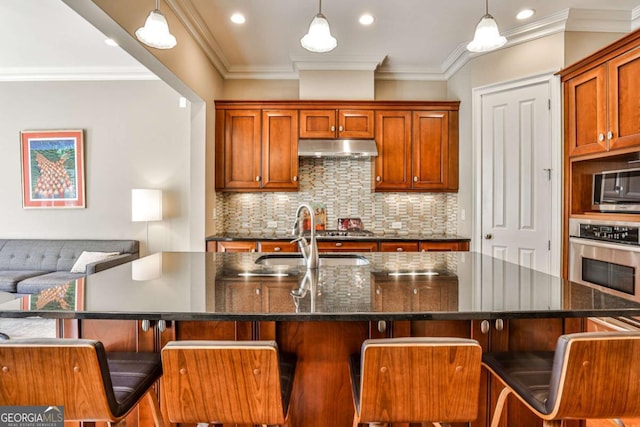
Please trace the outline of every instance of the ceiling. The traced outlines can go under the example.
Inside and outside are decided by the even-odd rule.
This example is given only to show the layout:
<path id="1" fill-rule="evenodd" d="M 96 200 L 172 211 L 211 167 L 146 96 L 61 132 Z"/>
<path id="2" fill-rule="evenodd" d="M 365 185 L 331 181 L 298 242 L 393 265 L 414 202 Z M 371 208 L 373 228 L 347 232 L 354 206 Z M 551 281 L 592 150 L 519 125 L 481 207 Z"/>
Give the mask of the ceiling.
<path id="1" fill-rule="evenodd" d="M 377 69 L 377 78 L 443 80 L 470 57 L 464 46 L 472 39 L 476 24 L 484 13 L 484 1 L 475 0 L 323 0 L 322 11 L 330 22 L 332 34 L 338 39 L 338 47 L 332 52 L 320 54 L 307 52 L 299 44 L 318 8 L 316 0 L 162 0 L 161 11 L 174 13 L 199 43 L 211 61 L 225 78 L 296 78 L 299 69 Z M 61 0 L 1 0 L 0 8 L 0 80 L 23 79 L 64 79 L 108 75 L 124 78 L 149 78 L 150 72 L 122 49 L 104 45 L 105 36 L 81 17 Z M 640 0 L 491 0 L 488 11 L 496 18 L 502 34 L 509 39 L 507 46 L 559 31 L 604 31 L 625 33 L 640 26 Z M 525 21 L 517 21 L 516 12 L 526 7 L 535 9 L 536 15 Z M 376 21 L 366 28 L 358 23 L 358 17 L 365 12 L 372 14 Z M 233 12 L 243 12 L 247 21 L 241 25 L 231 23 L 229 18 Z M 150 10 L 156 6 L 154 0 L 128 0 L 147 3 Z M 147 16 L 140 16 L 141 26 Z"/>

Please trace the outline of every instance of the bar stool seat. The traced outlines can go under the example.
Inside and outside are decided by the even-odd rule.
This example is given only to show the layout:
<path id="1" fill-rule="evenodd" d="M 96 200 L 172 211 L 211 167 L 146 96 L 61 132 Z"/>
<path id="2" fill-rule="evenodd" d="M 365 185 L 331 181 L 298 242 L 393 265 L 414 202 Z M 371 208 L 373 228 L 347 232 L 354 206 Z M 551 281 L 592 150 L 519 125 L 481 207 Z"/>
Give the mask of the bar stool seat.
<path id="1" fill-rule="evenodd" d="M 427 422 L 434 424 L 456 422 L 470 422 L 477 418 L 479 399 L 481 360 L 481 347 L 475 340 L 458 338 L 420 338 L 369 339 L 362 344 L 361 354 L 350 356 L 350 371 L 355 413 L 352 426 L 357 427 L 360 423 Z"/>
<path id="2" fill-rule="evenodd" d="M 155 426 L 164 427 L 153 385 L 162 375 L 160 355 L 155 353 L 106 352 L 100 341 L 84 339 L 33 338 L 24 339 L 0 340 L 0 405 L 17 406 L 64 406 L 64 421 L 103 421 L 110 424 L 120 422 L 145 396 L 150 400 Z"/>
<path id="3" fill-rule="evenodd" d="M 640 416 L 640 332 L 590 332 L 564 335 L 558 339 L 555 351 L 485 353 L 482 358 L 483 364 L 504 386 L 498 399 L 491 426 L 497 427 L 507 398 L 512 393 L 539 417 L 543 419 L 544 426 L 560 426 L 563 419 L 614 419 Z"/>
<path id="4" fill-rule="evenodd" d="M 285 425 L 287 421 L 296 366 L 296 356 L 291 354 L 280 353 L 275 341 L 173 341 L 166 344 L 161 353 L 164 373 L 163 380 L 163 396 L 166 406 L 169 421 L 179 423 L 208 423 L 219 424 L 224 423 L 274 425 Z"/>

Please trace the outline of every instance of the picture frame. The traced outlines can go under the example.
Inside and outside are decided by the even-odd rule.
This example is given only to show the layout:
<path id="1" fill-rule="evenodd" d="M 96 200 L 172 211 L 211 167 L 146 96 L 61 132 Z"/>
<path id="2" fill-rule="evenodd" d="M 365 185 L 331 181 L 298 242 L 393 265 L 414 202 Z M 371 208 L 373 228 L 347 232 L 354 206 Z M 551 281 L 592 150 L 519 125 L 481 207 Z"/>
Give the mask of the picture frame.
<path id="1" fill-rule="evenodd" d="M 21 155 L 23 208 L 85 208 L 84 138 L 82 130 L 35 130 L 21 132 Z"/>
<path id="2" fill-rule="evenodd" d="M 84 311 L 85 276 L 64 284 L 45 289 L 35 294 L 27 295 L 22 298 L 21 305 L 22 310 L 35 311 Z"/>

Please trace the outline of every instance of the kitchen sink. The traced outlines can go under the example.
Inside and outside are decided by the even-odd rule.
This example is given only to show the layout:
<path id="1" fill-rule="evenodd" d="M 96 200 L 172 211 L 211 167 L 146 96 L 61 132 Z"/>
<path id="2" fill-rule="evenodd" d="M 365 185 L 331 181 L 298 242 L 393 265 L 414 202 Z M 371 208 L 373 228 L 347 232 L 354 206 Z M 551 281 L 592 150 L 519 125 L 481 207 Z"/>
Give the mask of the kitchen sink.
<path id="1" fill-rule="evenodd" d="M 350 254 L 321 254 L 319 257 L 319 262 L 320 266 L 338 266 L 343 265 L 358 266 L 367 265 L 369 264 L 369 260 L 363 256 Z M 280 254 L 276 255 L 264 255 L 259 257 L 255 262 L 257 264 L 273 266 L 274 265 L 283 265 L 298 266 L 305 265 L 305 260 L 301 255 L 297 254 L 284 255 Z"/>

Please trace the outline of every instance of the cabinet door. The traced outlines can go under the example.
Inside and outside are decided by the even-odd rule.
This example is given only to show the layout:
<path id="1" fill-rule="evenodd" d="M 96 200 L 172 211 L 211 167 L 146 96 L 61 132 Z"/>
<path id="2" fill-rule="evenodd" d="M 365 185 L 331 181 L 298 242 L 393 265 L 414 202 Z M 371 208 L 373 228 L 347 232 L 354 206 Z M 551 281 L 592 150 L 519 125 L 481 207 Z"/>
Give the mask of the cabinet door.
<path id="1" fill-rule="evenodd" d="M 407 241 L 403 242 L 380 242 L 380 252 L 418 252 L 419 248 L 418 242 L 414 241 Z"/>
<path id="2" fill-rule="evenodd" d="M 616 149 L 636 146 L 640 146 L 640 77 L 640 49 L 636 49 L 612 59 L 608 64 L 609 102 L 609 130 L 612 138 L 609 143 L 609 149 Z"/>
<path id="3" fill-rule="evenodd" d="M 381 191 L 406 190 L 411 188 L 411 111 L 378 111 L 376 115 L 376 141 L 378 152 L 375 162 L 375 191 Z"/>
<path id="4" fill-rule="evenodd" d="M 365 139 L 374 137 L 374 114 L 373 110 L 338 110 L 338 138 L 346 138 Z"/>
<path id="5" fill-rule="evenodd" d="M 261 145 L 260 120 L 261 116 L 260 110 L 227 110 L 225 116 L 224 157 L 224 189 L 260 189 Z"/>
<path id="6" fill-rule="evenodd" d="M 297 110 L 264 110 L 262 114 L 262 170 L 261 185 L 262 189 L 279 190 L 298 190 L 298 139 L 297 135 L 298 123 Z"/>
<path id="7" fill-rule="evenodd" d="M 604 65 L 588 71 L 567 81 L 565 85 L 565 131 L 568 156 L 573 156 L 606 151 L 607 147 L 606 140 L 607 127 L 606 94 L 606 68 Z"/>
<path id="8" fill-rule="evenodd" d="M 448 112 L 430 112 L 421 111 L 413 113 L 412 169 L 413 189 L 447 189 L 449 184 L 449 137 L 448 133 L 449 123 L 449 117 Z"/>
<path id="9" fill-rule="evenodd" d="M 287 240 L 281 241 L 258 241 L 258 252 L 298 252 L 298 247 L 297 243 L 292 243 Z"/>
<path id="10" fill-rule="evenodd" d="M 323 241 L 321 242 L 317 242 L 319 252 L 376 252 L 378 249 L 378 242 L 364 242 L 342 241 Z"/>
<path id="11" fill-rule="evenodd" d="M 336 134 L 336 111 L 333 109 L 327 109 L 325 110 L 299 110 L 300 121 L 299 134 L 300 138 L 334 138 Z"/>
<path id="12" fill-rule="evenodd" d="M 469 251 L 469 242 L 420 242 L 420 252 L 437 251 Z"/>
<path id="13" fill-rule="evenodd" d="M 217 241 L 217 252 L 255 252 L 256 248 L 256 241 Z"/>

